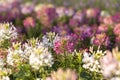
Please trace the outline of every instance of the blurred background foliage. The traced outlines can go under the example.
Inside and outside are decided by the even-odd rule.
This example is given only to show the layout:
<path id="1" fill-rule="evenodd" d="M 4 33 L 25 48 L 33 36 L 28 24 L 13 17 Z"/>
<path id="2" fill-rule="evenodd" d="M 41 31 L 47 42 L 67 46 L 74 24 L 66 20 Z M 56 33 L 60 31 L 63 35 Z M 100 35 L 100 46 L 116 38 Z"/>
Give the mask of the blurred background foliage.
<path id="1" fill-rule="evenodd" d="M 110 12 L 111 13 L 113 13 L 117 11 L 120 11 L 120 0 L 24 0 L 27 1 L 34 1 L 36 3 L 41 3 L 50 4 L 54 4 L 56 6 L 60 6 L 71 7 L 77 9 L 93 8 L 98 8 L 102 10 L 106 10 Z"/>

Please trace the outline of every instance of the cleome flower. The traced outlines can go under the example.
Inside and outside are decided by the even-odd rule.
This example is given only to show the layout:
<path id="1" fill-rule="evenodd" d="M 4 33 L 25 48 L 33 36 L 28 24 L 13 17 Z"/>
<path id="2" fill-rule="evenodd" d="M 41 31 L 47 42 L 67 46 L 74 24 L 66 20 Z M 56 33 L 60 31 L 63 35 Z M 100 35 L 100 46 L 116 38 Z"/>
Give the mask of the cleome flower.
<path id="1" fill-rule="evenodd" d="M 93 51 L 91 47 L 90 50 L 91 53 L 87 52 L 86 51 L 83 53 L 83 59 L 82 59 L 82 62 L 83 62 L 83 68 L 87 69 L 93 72 L 98 72 L 98 73 L 102 73 L 102 67 L 101 67 L 100 60 L 104 56 L 105 52 L 103 52 L 101 50 L 99 50 L 99 47 L 97 51 Z M 92 53 L 92 54 L 91 53 Z"/>
<path id="2" fill-rule="evenodd" d="M 43 43 L 39 42 L 37 42 L 37 45 L 33 47 L 32 48 L 32 52 L 29 57 L 29 63 L 32 67 L 33 68 L 38 70 L 40 67 L 48 66 L 51 67 L 53 63 L 53 59 L 51 54 L 52 53 L 48 52 L 48 48 L 44 47 Z"/>
<path id="3" fill-rule="evenodd" d="M 42 39 L 42 43 L 43 43 L 45 47 L 52 48 L 54 47 L 54 43 L 59 40 L 60 40 L 60 35 L 59 37 L 56 33 L 55 35 L 55 32 L 48 32 L 50 33 L 45 33 L 47 34 L 43 36 Z"/>
<path id="4" fill-rule="evenodd" d="M 64 52 L 69 52 L 70 53 L 74 51 L 75 47 L 76 43 L 77 45 L 77 40 L 75 35 L 67 35 L 69 36 L 64 37 L 66 36 L 61 36 L 59 40 L 55 40 L 54 43 L 54 48 L 53 48 L 56 53 L 57 54 L 66 53 Z"/>
<path id="5" fill-rule="evenodd" d="M 13 39 L 17 38 L 17 32 L 15 27 L 10 23 L 0 23 L 0 42 L 5 40 L 6 39 Z"/>
<path id="6" fill-rule="evenodd" d="M 4 68 L 0 68 L 0 80 L 10 80 L 9 76 L 11 73 L 11 69 Z"/>
<path id="7" fill-rule="evenodd" d="M 40 67 L 49 66 L 51 67 L 53 63 L 53 60 L 52 55 L 48 50 L 48 48 L 44 46 L 44 44 L 37 39 L 31 39 L 26 42 L 27 43 L 22 44 L 18 42 L 17 43 L 13 43 L 12 48 L 11 46 L 8 50 L 7 61 L 8 64 L 14 66 L 19 65 L 26 64 L 26 62 L 30 64 L 28 65 L 31 65 L 31 67 L 38 70 Z"/>
<path id="8" fill-rule="evenodd" d="M 63 69 L 59 68 L 55 73 L 55 71 L 51 73 L 51 77 L 47 77 L 46 80 L 77 80 L 78 76 L 74 70 L 67 69 L 64 71 Z"/>
<path id="9" fill-rule="evenodd" d="M 22 61 L 22 57 L 23 59 L 22 54 L 24 53 L 22 49 L 21 48 L 21 43 L 13 43 L 13 47 L 8 49 L 7 62 L 8 64 L 14 66 L 21 63 Z"/>

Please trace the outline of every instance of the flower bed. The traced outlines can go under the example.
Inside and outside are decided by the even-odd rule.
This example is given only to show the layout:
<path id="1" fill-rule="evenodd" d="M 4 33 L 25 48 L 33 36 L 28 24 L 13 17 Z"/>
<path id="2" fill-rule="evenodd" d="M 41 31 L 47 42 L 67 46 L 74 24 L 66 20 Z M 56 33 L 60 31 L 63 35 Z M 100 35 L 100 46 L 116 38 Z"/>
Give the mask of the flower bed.
<path id="1" fill-rule="evenodd" d="M 1 1 L 0 16 L 0 80 L 105 80 L 120 80 L 120 13 L 110 14 L 106 11 L 100 10 L 97 8 L 92 8 L 80 10 L 76 10 L 72 8 L 60 7 L 56 7 L 50 4 L 38 4 L 36 5 L 32 3 L 22 3 L 22 1 L 12 0 L 11 2 L 7 1 Z"/>

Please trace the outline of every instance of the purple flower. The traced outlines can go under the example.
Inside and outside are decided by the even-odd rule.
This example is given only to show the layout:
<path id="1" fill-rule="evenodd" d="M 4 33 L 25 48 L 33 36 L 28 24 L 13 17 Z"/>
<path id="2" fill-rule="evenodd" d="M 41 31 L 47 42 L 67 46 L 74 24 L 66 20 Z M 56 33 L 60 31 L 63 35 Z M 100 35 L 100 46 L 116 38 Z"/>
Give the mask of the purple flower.
<path id="1" fill-rule="evenodd" d="M 79 25 L 79 20 L 75 19 L 70 19 L 69 24 L 70 26 L 74 28 L 74 27 L 78 27 Z"/>
<path id="2" fill-rule="evenodd" d="M 84 39 L 92 37 L 93 33 L 93 31 L 91 27 L 85 25 L 83 26 L 82 26 L 78 28 L 74 28 L 74 33 L 78 34 L 81 40 L 85 40 Z"/>
<path id="3" fill-rule="evenodd" d="M 54 32 L 58 33 L 60 35 L 65 35 L 70 33 L 70 28 L 66 25 L 68 24 L 64 24 L 62 25 L 54 26 L 52 30 Z"/>
<path id="4" fill-rule="evenodd" d="M 73 16 L 73 18 L 71 19 L 77 20 L 79 23 L 79 25 L 83 23 L 85 20 L 85 13 L 81 11 L 77 11 Z"/>
<path id="5" fill-rule="evenodd" d="M 24 14 L 28 14 L 32 13 L 34 8 L 34 4 L 28 3 L 21 5 L 21 12 Z"/>
<path id="6" fill-rule="evenodd" d="M 112 16 L 112 18 L 113 22 L 118 23 L 120 22 L 120 12 L 117 12 L 116 14 Z"/>
<path id="7" fill-rule="evenodd" d="M 91 37 L 93 32 L 91 28 L 87 26 L 84 26 L 80 27 L 81 38 L 83 38 L 83 39 L 87 37 Z"/>

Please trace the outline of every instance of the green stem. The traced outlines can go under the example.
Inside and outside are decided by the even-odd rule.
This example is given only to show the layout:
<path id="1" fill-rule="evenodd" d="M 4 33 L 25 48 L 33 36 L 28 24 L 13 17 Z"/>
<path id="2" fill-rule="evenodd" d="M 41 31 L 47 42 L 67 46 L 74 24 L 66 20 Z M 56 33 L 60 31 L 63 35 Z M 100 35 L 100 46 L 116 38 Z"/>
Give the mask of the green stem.
<path id="1" fill-rule="evenodd" d="M 65 70 L 67 66 L 66 63 L 66 52 L 64 53 L 65 63 Z"/>
<path id="2" fill-rule="evenodd" d="M 35 78 L 37 78 L 37 75 L 35 71 L 34 72 Z"/>

